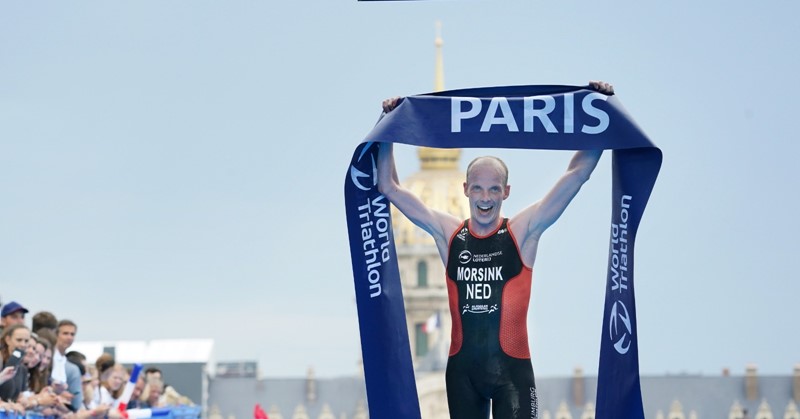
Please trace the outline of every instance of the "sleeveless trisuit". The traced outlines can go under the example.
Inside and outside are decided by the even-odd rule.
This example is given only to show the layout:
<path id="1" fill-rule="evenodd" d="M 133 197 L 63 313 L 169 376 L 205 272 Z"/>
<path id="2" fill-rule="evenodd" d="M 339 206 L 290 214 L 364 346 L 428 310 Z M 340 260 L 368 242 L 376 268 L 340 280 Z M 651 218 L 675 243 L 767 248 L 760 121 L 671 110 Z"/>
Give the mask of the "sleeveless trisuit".
<path id="1" fill-rule="evenodd" d="M 527 336 L 527 314 L 530 298 L 532 270 L 523 264 L 516 241 L 508 228 L 508 219 L 504 219 L 497 230 L 485 237 L 474 236 L 469 229 L 469 220 L 465 221 L 450 239 L 446 274 L 452 325 L 451 345 L 446 373 L 448 403 L 451 419 L 488 419 L 490 407 L 495 419 L 536 418 L 538 409 L 534 377 Z"/>

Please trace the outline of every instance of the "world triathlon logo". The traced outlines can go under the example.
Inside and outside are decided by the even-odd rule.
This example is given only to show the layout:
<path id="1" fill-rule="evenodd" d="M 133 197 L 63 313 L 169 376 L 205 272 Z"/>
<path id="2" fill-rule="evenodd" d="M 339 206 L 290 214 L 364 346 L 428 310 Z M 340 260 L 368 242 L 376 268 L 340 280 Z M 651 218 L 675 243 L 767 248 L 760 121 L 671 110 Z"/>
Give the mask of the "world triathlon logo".
<path id="1" fill-rule="evenodd" d="M 615 301 L 611 309 L 609 320 L 609 332 L 610 338 L 614 343 L 614 347 L 617 352 L 624 355 L 629 351 L 632 339 L 632 327 L 629 313 L 625 305 L 620 301 Z"/>
<path id="2" fill-rule="evenodd" d="M 459 254 L 458 258 L 461 264 L 465 264 L 469 262 L 472 258 L 472 253 L 468 250 L 464 250 Z"/>
<path id="3" fill-rule="evenodd" d="M 377 168 L 374 155 L 370 154 L 372 174 L 366 173 L 360 170 L 353 165 L 351 166 L 350 171 L 351 180 L 355 186 L 362 190 L 367 191 L 371 189 L 377 185 Z M 357 160 L 359 163 L 373 143 L 369 142 L 363 148 Z"/>

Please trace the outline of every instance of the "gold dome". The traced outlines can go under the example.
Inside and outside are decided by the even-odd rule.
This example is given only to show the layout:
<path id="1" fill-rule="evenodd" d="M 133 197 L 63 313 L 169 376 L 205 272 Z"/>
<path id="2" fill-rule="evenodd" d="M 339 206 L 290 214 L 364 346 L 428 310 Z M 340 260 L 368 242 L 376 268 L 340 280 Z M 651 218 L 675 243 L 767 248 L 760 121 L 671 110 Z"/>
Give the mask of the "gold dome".
<path id="1" fill-rule="evenodd" d="M 429 170 L 427 169 L 438 170 L 442 169 L 451 170 L 457 170 L 461 152 L 461 149 L 445 149 L 425 147 L 418 147 L 418 156 L 421 162 L 421 166 L 422 170 Z"/>
<path id="2" fill-rule="evenodd" d="M 469 217 L 469 203 L 463 192 L 463 184 L 466 174 L 458 169 L 461 149 L 440 149 L 424 147 L 420 147 L 418 153 L 420 160 L 421 170 L 401 182 L 405 188 L 418 197 L 430 208 L 452 214 L 461 220 Z M 415 225 L 397 210 L 393 206 L 392 213 L 396 245 L 435 245 L 432 237 L 426 232 Z"/>
<path id="3" fill-rule="evenodd" d="M 418 147 L 418 154 L 421 170 L 401 182 L 409 191 L 417 196 L 430 208 L 449 213 L 462 220 L 469 218 L 469 203 L 463 192 L 463 185 L 466 175 L 458 169 L 462 149 L 447 149 L 423 147 Z M 428 233 L 415 225 L 392 206 L 393 229 L 396 244 L 400 246 L 428 245 L 435 246 L 433 239 Z M 437 21 L 436 26 L 437 33 L 435 43 L 436 49 L 434 91 L 444 91 L 444 73 L 442 52 L 441 23 Z"/>

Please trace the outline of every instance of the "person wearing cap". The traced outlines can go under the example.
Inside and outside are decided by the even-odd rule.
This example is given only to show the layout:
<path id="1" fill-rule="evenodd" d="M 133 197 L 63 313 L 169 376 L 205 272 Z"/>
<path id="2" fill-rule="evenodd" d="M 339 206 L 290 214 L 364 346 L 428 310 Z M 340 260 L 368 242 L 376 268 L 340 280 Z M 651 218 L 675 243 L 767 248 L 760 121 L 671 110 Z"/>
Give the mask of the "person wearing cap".
<path id="1" fill-rule="evenodd" d="M 3 306 L 0 315 L 0 333 L 2 333 L 3 329 L 12 325 L 25 323 L 25 314 L 30 311 L 16 301 L 11 301 Z"/>

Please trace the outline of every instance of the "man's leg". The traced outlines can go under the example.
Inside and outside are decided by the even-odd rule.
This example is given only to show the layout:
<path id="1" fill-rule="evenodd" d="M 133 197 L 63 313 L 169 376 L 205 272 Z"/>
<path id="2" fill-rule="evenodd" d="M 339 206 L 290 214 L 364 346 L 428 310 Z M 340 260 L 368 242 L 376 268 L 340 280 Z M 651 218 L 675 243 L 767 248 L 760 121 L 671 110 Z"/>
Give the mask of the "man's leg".
<path id="1" fill-rule="evenodd" d="M 533 372 L 530 360 L 507 358 L 506 363 L 508 374 L 492 396 L 492 408 L 493 418 L 504 419 L 538 419 L 538 401 Z"/>
<path id="2" fill-rule="evenodd" d="M 450 419 L 488 419 L 490 410 L 490 400 L 478 393 L 469 377 L 469 365 L 465 365 L 456 360 L 457 355 L 448 360 L 446 372 L 446 386 Z"/>

